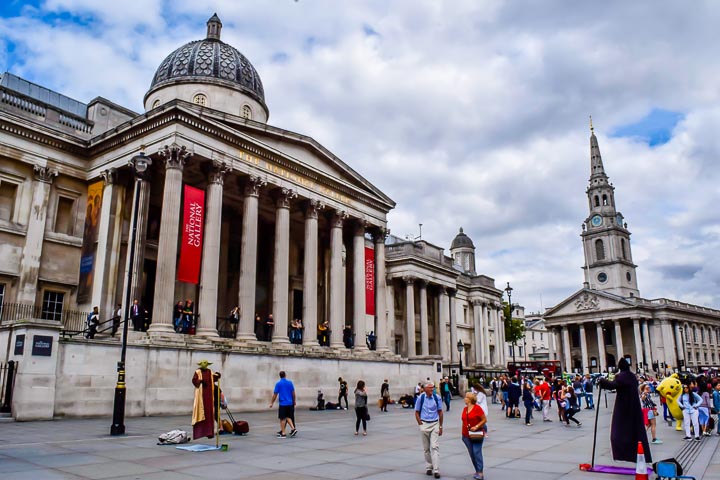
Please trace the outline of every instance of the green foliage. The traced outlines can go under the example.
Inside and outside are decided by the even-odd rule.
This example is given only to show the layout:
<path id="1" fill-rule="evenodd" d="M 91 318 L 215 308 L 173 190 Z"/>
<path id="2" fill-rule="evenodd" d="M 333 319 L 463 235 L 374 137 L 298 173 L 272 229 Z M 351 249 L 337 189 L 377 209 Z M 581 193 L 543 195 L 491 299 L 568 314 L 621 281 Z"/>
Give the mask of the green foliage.
<path id="1" fill-rule="evenodd" d="M 506 302 L 503 306 L 505 333 L 505 340 L 510 343 L 517 344 L 525 335 L 525 326 L 523 320 L 512 318 L 512 309 Z"/>

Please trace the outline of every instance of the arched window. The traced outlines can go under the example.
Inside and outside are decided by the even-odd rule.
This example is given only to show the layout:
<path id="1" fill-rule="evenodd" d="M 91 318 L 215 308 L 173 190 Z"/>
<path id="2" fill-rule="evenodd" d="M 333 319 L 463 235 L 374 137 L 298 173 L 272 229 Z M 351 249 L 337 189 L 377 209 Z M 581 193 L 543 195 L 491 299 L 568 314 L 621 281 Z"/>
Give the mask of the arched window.
<path id="1" fill-rule="evenodd" d="M 243 105 L 242 110 L 242 117 L 248 119 L 252 119 L 252 110 L 249 105 Z"/>
<path id="2" fill-rule="evenodd" d="M 601 239 L 597 239 L 595 242 L 596 257 L 598 261 L 606 259 L 605 258 L 605 254 L 603 241 Z"/>
<path id="3" fill-rule="evenodd" d="M 608 198 L 606 194 L 603 194 L 602 198 L 602 202 L 603 206 L 607 206 L 608 204 Z"/>
<path id="4" fill-rule="evenodd" d="M 599 207 L 600 205 L 600 203 L 599 196 L 595 195 L 594 198 L 594 203 L 595 207 Z"/>
<path id="5" fill-rule="evenodd" d="M 152 107 L 153 109 L 159 107 L 161 103 L 160 100 L 161 99 L 157 99 L 153 102 Z"/>
<path id="6" fill-rule="evenodd" d="M 196 94 L 193 98 L 193 103 L 202 106 L 206 106 L 207 104 L 207 97 L 203 94 Z"/>
<path id="7" fill-rule="evenodd" d="M 627 260 L 627 246 L 625 240 L 626 239 L 621 239 L 621 246 L 622 258 L 625 260 Z"/>
<path id="8" fill-rule="evenodd" d="M 693 342 L 696 343 L 697 343 L 697 329 L 694 325 L 693 327 Z"/>

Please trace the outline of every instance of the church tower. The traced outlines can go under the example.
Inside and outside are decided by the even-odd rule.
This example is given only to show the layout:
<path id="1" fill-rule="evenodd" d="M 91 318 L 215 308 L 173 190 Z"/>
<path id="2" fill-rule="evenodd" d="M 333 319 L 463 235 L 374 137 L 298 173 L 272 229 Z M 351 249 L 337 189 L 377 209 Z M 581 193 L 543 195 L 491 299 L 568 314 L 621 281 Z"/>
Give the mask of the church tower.
<path id="1" fill-rule="evenodd" d="M 589 214 L 583 225 L 582 236 L 585 259 L 585 281 L 591 289 L 603 291 L 624 297 L 639 296 L 636 275 L 636 266 L 632 260 L 630 241 L 630 234 L 622 214 L 616 210 L 614 187 L 608 180 L 603 164 L 597 139 L 590 119 L 591 134 L 590 138 L 591 174 L 587 190 Z"/>

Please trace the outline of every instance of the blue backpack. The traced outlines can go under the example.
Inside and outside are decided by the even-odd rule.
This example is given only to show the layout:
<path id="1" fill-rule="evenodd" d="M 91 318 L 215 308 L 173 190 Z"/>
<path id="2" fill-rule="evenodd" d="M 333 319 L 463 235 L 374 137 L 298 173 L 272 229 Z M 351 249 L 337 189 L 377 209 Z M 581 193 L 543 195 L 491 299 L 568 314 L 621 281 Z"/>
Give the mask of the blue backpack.
<path id="1" fill-rule="evenodd" d="M 437 406 L 438 412 L 442 409 L 441 405 L 441 401 L 438 395 L 434 393 L 433 392 L 433 396 L 436 402 Z M 426 395 L 422 394 L 421 395 L 419 406 L 419 412 L 422 412 L 422 409 Z"/>

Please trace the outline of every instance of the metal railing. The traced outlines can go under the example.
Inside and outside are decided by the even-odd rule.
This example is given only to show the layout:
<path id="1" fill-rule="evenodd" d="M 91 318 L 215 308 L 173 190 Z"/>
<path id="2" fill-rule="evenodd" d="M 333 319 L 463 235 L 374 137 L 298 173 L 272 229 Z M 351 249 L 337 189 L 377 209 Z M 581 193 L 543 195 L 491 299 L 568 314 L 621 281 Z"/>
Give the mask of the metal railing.
<path id="1" fill-rule="evenodd" d="M 12 399 L 16 374 L 19 363 L 12 360 L 6 363 L 0 363 L 0 413 L 10 413 L 12 409 Z"/>
<path id="2" fill-rule="evenodd" d="M 0 305 L 0 324 L 18 320 L 38 319 L 59 321 L 66 330 L 84 330 L 87 317 L 90 312 L 85 312 L 62 309 L 44 309 L 43 307 L 31 304 L 15 303 L 4 303 Z"/>

